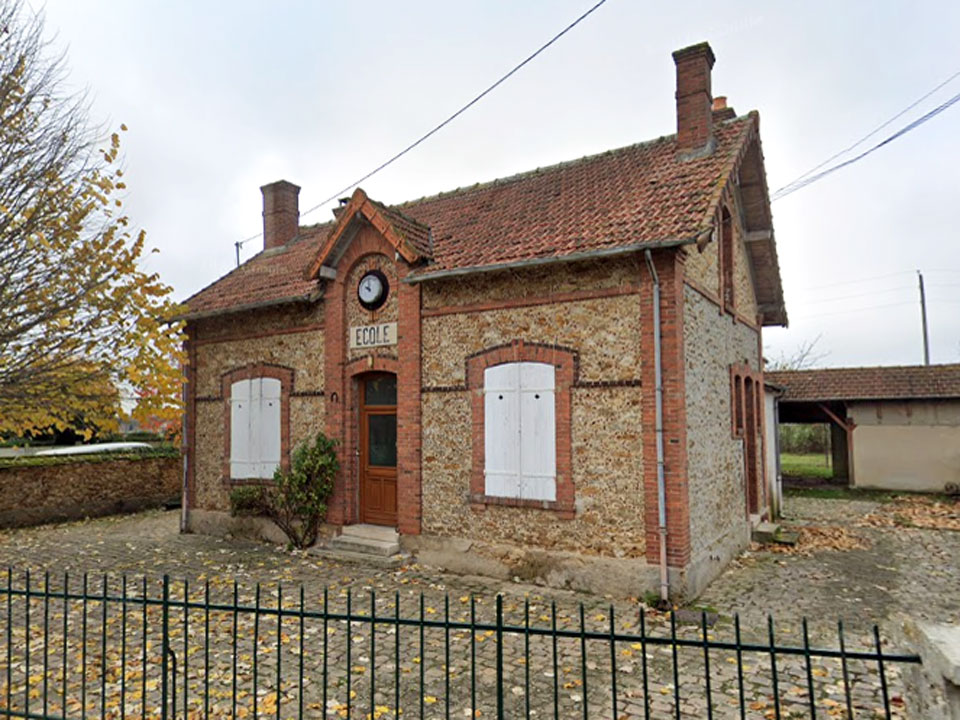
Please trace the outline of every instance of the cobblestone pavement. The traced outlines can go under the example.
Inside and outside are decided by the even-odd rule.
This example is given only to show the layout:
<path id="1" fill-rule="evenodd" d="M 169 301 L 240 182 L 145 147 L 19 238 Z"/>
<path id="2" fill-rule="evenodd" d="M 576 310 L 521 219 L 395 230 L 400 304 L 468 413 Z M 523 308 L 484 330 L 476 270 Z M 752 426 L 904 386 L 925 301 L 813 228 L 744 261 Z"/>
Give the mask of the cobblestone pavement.
<path id="1" fill-rule="evenodd" d="M 639 633 L 637 602 L 445 574 L 416 564 L 393 570 L 332 562 L 249 541 L 177 534 L 177 512 L 151 513 L 0 533 L 0 565 L 15 566 L 14 587 L 23 587 L 25 568 L 32 571 L 31 588 L 42 591 L 48 570 L 51 593 L 62 592 L 65 571 L 70 573 L 70 591 L 79 592 L 85 571 L 90 595 L 102 594 L 105 571 L 109 596 L 122 595 L 121 574 L 127 573 L 129 602 L 70 601 L 26 601 L 19 595 L 0 608 L 0 708 L 60 711 L 117 717 L 157 716 L 160 697 L 160 607 L 151 604 L 144 615 L 142 576 L 146 575 L 148 597 L 160 598 L 159 575 L 172 575 L 171 598 L 182 601 L 186 578 L 191 602 L 204 603 L 207 584 L 213 609 L 174 607 L 168 619 L 172 647 L 178 660 L 176 705 L 185 717 L 296 717 L 302 705 L 304 716 L 395 718 L 399 704 L 405 717 L 495 716 L 497 650 L 503 654 L 505 715 L 543 717 L 580 716 L 611 717 L 616 684 L 617 716 L 627 718 L 672 717 L 678 690 L 682 717 L 706 717 L 708 691 L 715 717 L 739 717 L 739 665 L 734 651 L 681 647 L 675 659 L 670 647 L 629 641 L 614 644 L 588 633 Z M 873 622 L 889 628 L 901 612 L 945 622 L 958 619 L 960 531 L 874 526 L 862 522 L 888 511 L 879 502 L 790 499 L 786 521 L 802 531 L 800 546 L 786 553 L 758 547 L 740 556 L 697 602 L 720 614 L 707 633 L 711 640 L 733 640 L 733 613 L 739 613 L 744 641 L 766 642 L 768 612 L 775 617 L 778 644 L 802 645 L 802 617 L 809 617 L 811 643 L 836 647 L 836 619 L 845 618 L 848 647 L 869 647 Z M 745 652 L 742 659 L 745 717 L 773 717 L 773 682 L 778 682 L 782 718 L 808 716 L 808 680 L 821 716 L 846 717 L 842 670 L 839 660 L 815 659 L 807 669 L 801 656 L 777 656 L 775 681 L 769 653 Z M 882 703 L 875 664 L 852 660 L 846 668 L 856 717 L 872 717 Z M 496 594 L 501 592 L 505 625 L 548 629 L 554 622 L 565 637 L 510 631 L 499 644 L 492 628 L 445 627 L 444 622 L 494 624 Z M 290 611 L 278 628 L 276 616 L 230 611 L 236 581 L 240 606 L 256 604 L 255 584 L 261 583 L 259 606 L 276 609 L 280 582 L 283 607 Z M 326 588 L 329 612 L 345 614 L 349 595 L 352 613 L 365 616 L 352 622 L 296 617 L 302 586 L 307 612 L 322 610 Z M 669 616 L 651 611 L 644 616 L 646 632 L 659 637 L 671 636 Z M 905 710 L 898 666 L 888 671 L 895 718 Z M 676 633 L 683 640 L 701 641 L 700 627 L 681 618 Z M 398 601 L 401 619 L 423 617 L 432 625 L 423 630 L 395 622 Z M 372 602 L 378 621 L 371 636 Z"/>

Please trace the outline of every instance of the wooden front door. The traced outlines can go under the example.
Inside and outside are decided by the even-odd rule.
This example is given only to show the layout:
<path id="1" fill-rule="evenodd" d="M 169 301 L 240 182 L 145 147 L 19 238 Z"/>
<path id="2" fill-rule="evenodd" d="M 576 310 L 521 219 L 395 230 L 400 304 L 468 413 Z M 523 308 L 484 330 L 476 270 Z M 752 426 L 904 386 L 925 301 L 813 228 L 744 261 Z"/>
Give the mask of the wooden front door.
<path id="1" fill-rule="evenodd" d="M 391 526 L 397 526 L 397 447 L 396 376 L 391 374 L 377 374 L 362 377 L 360 381 L 360 415 L 359 419 L 360 483 L 360 522 Z"/>

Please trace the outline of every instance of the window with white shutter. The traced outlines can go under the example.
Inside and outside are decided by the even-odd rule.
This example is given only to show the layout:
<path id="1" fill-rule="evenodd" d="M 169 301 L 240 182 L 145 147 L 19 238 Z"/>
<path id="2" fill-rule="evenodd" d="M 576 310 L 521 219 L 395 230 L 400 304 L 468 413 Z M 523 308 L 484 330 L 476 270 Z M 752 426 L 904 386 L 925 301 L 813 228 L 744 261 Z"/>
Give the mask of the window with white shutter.
<path id="1" fill-rule="evenodd" d="M 554 501 L 556 496 L 555 369 L 552 364 L 521 362 L 497 365 L 484 369 L 484 393 L 485 495 L 508 498 Z"/>
<path id="2" fill-rule="evenodd" d="M 255 378 L 236 381 L 231 384 L 230 406 L 231 410 L 230 430 L 231 434 L 230 470 L 232 479 L 256 479 L 271 478 L 280 461 L 281 445 L 281 381 L 274 378 Z"/>

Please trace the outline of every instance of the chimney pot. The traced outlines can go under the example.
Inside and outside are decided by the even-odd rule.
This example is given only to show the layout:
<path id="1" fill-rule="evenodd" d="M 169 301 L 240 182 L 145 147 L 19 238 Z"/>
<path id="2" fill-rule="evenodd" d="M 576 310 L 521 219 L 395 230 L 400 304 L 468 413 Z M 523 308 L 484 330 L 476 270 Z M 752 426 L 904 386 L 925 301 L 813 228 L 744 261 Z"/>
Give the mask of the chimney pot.
<path id="1" fill-rule="evenodd" d="M 711 153 L 714 147 L 711 80 L 711 71 L 716 59 L 708 43 L 704 42 L 675 51 L 673 55 L 677 73 L 676 99 L 677 109 L 677 150 L 682 158 L 698 157 Z"/>
<path id="2" fill-rule="evenodd" d="M 712 114 L 713 122 L 716 124 L 736 117 L 736 113 L 734 109 L 727 105 L 727 96 L 720 96 L 713 99 Z"/>
<path id="3" fill-rule="evenodd" d="M 285 180 L 281 180 L 260 187 L 263 198 L 263 226 L 264 246 L 265 250 L 283 246 L 298 235 L 299 229 L 299 217 L 298 198 L 300 187 Z"/>

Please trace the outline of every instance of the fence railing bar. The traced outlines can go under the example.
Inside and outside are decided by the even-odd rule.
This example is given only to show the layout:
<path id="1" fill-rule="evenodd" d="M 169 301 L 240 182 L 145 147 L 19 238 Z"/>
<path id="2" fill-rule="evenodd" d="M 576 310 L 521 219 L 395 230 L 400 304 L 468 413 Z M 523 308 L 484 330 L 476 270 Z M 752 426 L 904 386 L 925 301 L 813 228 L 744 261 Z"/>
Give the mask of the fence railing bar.
<path id="1" fill-rule="evenodd" d="M 619 717 L 618 711 L 617 692 L 617 667 L 616 652 L 614 607 L 612 602 L 609 607 L 610 650 L 611 683 L 612 695 L 612 715 L 615 719 Z"/>
<path id="2" fill-rule="evenodd" d="M 838 628 L 839 646 L 841 654 L 842 676 L 848 718 L 854 720 L 855 716 L 853 711 L 848 669 L 847 658 L 848 657 L 845 653 L 845 644 L 842 618 L 838 622 Z"/>
<path id="3" fill-rule="evenodd" d="M 29 713 L 31 674 L 30 669 L 31 650 L 30 643 L 31 639 L 30 626 L 30 609 L 31 599 L 29 594 L 25 601 L 24 623 L 25 641 L 25 677 L 24 704 L 25 712 Z M 31 578 L 30 571 L 26 570 L 26 586 L 28 593 L 31 585 Z"/>
<path id="4" fill-rule="evenodd" d="M 281 674 L 282 652 L 282 628 L 283 614 L 279 612 L 282 608 L 282 584 L 278 583 L 277 592 L 277 608 L 278 608 L 276 632 L 277 632 L 276 657 L 277 666 L 276 671 L 276 707 L 275 720 L 280 720 L 281 694 Z"/>
<path id="5" fill-rule="evenodd" d="M 641 605 L 639 609 L 640 636 L 640 640 L 642 663 L 642 681 L 644 704 L 644 716 L 645 720 L 650 720 L 650 704 L 648 682 L 648 665 L 646 649 L 646 617 L 644 608 Z"/>
<path id="6" fill-rule="evenodd" d="M 809 651 L 809 638 L 807 617 L 802 618 L 802 626 L 804 647 L 807 651 L 805 658 L 805 663 L 807 679 L 807 688 L 811 720 L 816 720 L 816 711 L 811 658 Z"/>
<path id="7" fill-rule="evenodd" d="M 65 717 L 67 712 L 67 692 L 68 670 L 68 620 L 70 612 L 68 601 L 64 598 L 63 605 L 63 617 L 62 624 L 63 646 L 62 657 L 61 680 L 61 715 Z M 69 576 L 67 572 L 64 572 L 64 587 L 67 588 L 69 584 Z"/>
<path id="8" fill-rule="evenodd" d="M 305 600 L 305 594 L 304 587 L 302 584 L 299 589 L 299 652 L 298 675 L 298 717 L 303 719 L 304 701 L 304 626 L 305 622 L 303 613 Z"/>
<path id="9" fill-rule="evenodd" d="M 376 667 L 376 607 L 375 590 L 370 590 L 370 612 L 371 620 L 370 651 L 371 655 L 370 666 L 370 718 L 374 717 L 376 713 L 375 693 Z M 279 709 L 278 716 L 277 720 L 279 720 Z"/>
<path id="10" fill-rule="evenodd" d="M 127 576 L 123 573 L 121 584 L 121 593 L 123 600 L 121 607 L 121 667 L 120 672 L 121 678 L 120 701 L 120 714 L 121 720 L 125 720 L 126 714 L 126 659 L 127 613 L 127 607 L 126 603 L 127 591 Z"/>
<path id="11" fill-rule="evenodd" d="M 395 640 L 394 649 L 395 653 L 394 662 L 394 717 L 399 717 L 400 713 L 400 645 L 401 639 L 400 610 L 400 598 L 399 591 L 396 591 L 394 601 L 394 634 Z"/>
<path id="12" fill-rule="evenodd" d="M 7 583 L 6 624 L 6 708 L 8 711 L 12 709 L 12 625 L 13 621 L 12 604 L 13 595 L 9 591 L 12 586 L 12 568 L 8 568 L 7 575 Z"/>
<path id="13" fill-rule="evenodd" d="M 81 719 L 85 720 L 87 709 L 86 697 L 87 679 L 86 671 L 87 665 L 87 638 L 88 630 L 87 615 L 88 593 L 88 573 L 84 572 L 83 576 L 81 605 L 82 623 L 81 674 Z"/>
<path id="14" fill-rule="evenodd" d="M 352 622 L 351 618 L 352 600 L 352 590 L 348 586 L 346 600 L 347 614 L 346 625 L 346 713 L 346 718 L 350 718 L 352 702 L 352 660 L 351 656 L 352 648 Z"/>
<path id="15" fill-rule="evenodd" d="M 449 611 L 449 593 L 446 593 L 444 600 L 444 611 L 445 657 L 444 661 L 445 677 L 445 719 L 450 720 L 450 682 L 451 678 L 450 661 L 450 634 Z"/>
<path id="16" fill-rule="evenodd" d="M 741 635 L 739 614 L 737 613 L 734 617 L 736 649 L 736 658 L 738 682 L 738 691 L 740 715 L 741 720 L 746 720 L 746 708 L 744 686 L 744 679 L 743 662 L 741 644 Z"/>
<path id="17" fill-rule="evenodd" d="M 674 708 L 676 720 L 680 720 L 681 716 L 678 658 L 678 650 L 676 630 L 676 620 L 675 611 L 671 610 L 670 615 L 670 622 L 672 658 L 673 683 L 674 697 Z"/>
<path id="18" fill-rule="evenodd" d="M 423 720 L 425 713 L 425 664 L 426 666 L 424 634 L 425 630 L 424 619 L 424 596 L 421 592 L 419 600 L 419 615 L 420 619 L 419 634 L 419 716 Z"/>
<path id="19" fill-rule="evenodd" d="M 257 582 L 255 590 L 255 604 L 257 612 L 254 618 L 253 648 L 252 651 L 252 710 L 253 720 L 257 720 L 258 714 L 258 680 L 259 658 L 258 648 L 259 646 L 259 628 L 261 615 L 259 611 L 261 599 L 261 585 Z"/>
<path id="20" fill-rule="evenodd" d="M 873 631 L 877 653 L 878 672 L 880 676 L 882 696 L 886 720 L 891 720 L 891 713 L 889 696 L 883 656 L 880 635 L 878 626 L 874 624 Z"/>
<path id="21" fill-rule="evenodd" d="M 210 589 L 209 579 L 206 579 L 204 586 L 204 683 L 203 711 L 205 720 L 209 720 L 210 702 L 209 704 L 210 651 L 210 609 L 209 605 Z"/>
<path id="22" fill-rule="evenodd" d="M 775 644 L 774 623 L 772 615 L 768 615 L 769 650 L 770 654 L 771 672 L 772 677 L 773 697 L 775 716 L 776 720 L 780 720 L 781 716 L 780 710 L 778 677 L 778 672 L 776 660 L 777 649 Z"/>
<path id="23" fill-rule="evenodd" d="M 189 596 L 189 587 L 188 580 L 184 578 L 184 586 L 183 591 L 184 597 L 183 620 L 183 679 L 183 716 L 185 719 L 189 718 L 189 611 L 188 602 Z"/>
<path id="24" fill-rule="evenodd" d="M 580 644 L 581 670 L 582 698 L 582 712 L 583 720 L 588 720 L 588 699 L 587 694 L 588 690 L 587 679 L 587 650 L 585 630 L 585 611 L 582 601 L 579 606 Z"/>
<path id="25" fill-rule="evenodd" d="M 496 622 L 497 628 L 495 637 L 496 647 L 495 674 L 496 672 L 496 704 L 497 720 L 504 720 L 503 676 L 503 600 L 502 595 L 498 593 L 496 597 Z"/>
<path id="26" fill-rule="evenodd" d="M 42 690 L 43 694 L 42 711 L 44 715 L 48 715 L 48 668 L 49 608 L 49 571 L 45 571 L 44 576 L 43 629 L 43 675 Z"/>
<path id="27" fill-rule="evenodd" d="M 323 594 L 323 638 L 322 642 L 323 648 L 323 657 L 322 676 L 323 680 L 322 693 L 323 709 L 322 707 L 323 716 L 326 717 L 328 702 L 328 611 L 328 590 L 325 586 Z"/>
<path id="28" fill-rule="evenodd" d="M 164 574 L 163 579 L 162 597 L 163 603 L 161 607 L 162 649 L 161 707 L 161 716 L 165 720 L 169 713 L 168 701 L 169 697 L 169 657 L 170 653 L 169 640 L 169 576 Z"/>
<path id="29" fill-rule="evenodd" d="M 233 588 L 234 610 L 232 616 L 232 669 L 231 692 L 231 720 L 237 720 L 237 673 L 238 651 L 238 612 L 236 608 L 238 605 L 238 585 L 236 579 L 233 583 Z"/>
<path id="30" fill-rule="evenodd" d="M 552 644 L 553 680 L 554 718 L 554 720 L 559 720 L 559 674 L 558 651 L 557 621 L 556 606 L 555 601 L 551 603 L 551 616 Z"/>
<path id="31" fill-rule="evenodd" d="M 703 642 L 704 674 L 706 684 L 705 688 L 707 704 L 707 716 L 708 720 L 712 720 L 713 716 L 713 710 L 711 692 L 710 658 L 709 651 L 710 649 L 708 636 L 706 612 L 704 610 L 701 614 L 701 629 Z"/>
<path id="32" fill-rule="evenodd" d="M 101 583 L 102 596 L 101 603 L 101 635 L 100 678 L 101 682 L 100 703 L 100 716 L 101 720 L 105 720 L 106 716 L 106 681 L 107 659 L 106 655 L 107 647 L 107 626 L 108 604 L 107 600 L 108 590 L 108 582 L 106 573 L 102 574 Z"/>
<path id="33" fill-rule="evenodd" d="M 470 600 L 470 640 L 471 662 L 470 693 L 471 691 L 471 717 L 476 717 L 477 710 L 476 697 L 476 625 L 475 598 L 471 593 Z"/>
<path id="34" fill-rule="evenodd" d="M 147 717 L 147 652 L 148 624 L 148 606 L 145 601 L 142 605 L 142 637 L 141 660 L 142 665 L 141 682 L 141 718 Z M 145 600 L 148 594 L 148 582 L 146 576 L 142 577 L 142 595 Z"/>
<path id="35" fill-rule="evenodd" d="M 530 670 L 530 635 L 529 631 L 530 625 L 530 607 L 529 598 L 525 598 L 524 603 L 524 626 L 525 630 L 524 637 L 524 667 L 525 689 L 524 696 L 525 718 L 529 720 L 531 716 L 531 711 Z"/>

